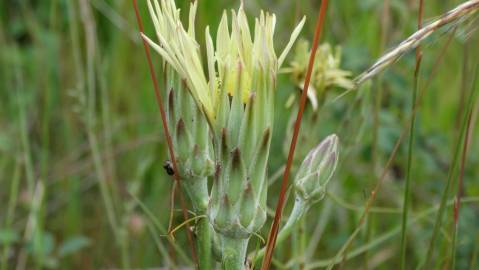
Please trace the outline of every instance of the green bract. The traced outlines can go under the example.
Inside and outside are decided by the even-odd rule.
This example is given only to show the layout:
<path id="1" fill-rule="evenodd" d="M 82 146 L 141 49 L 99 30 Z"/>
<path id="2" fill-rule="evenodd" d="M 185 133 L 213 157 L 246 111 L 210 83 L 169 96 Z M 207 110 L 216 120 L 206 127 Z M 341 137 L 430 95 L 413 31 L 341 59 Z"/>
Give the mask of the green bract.
<path id="1" fill-rule="evenodd" d="M 206 61 L 202 61 L 200 47 L 196 40 L 194 26 L 197 3 L 191 4 L 188 31 L 184 28 L 180 20 L 180 11 L 176 8 L 173 0 L 148 1 L 148 5 L 158 38 L 159 45 L 144 36 L 149 43 L 163 58 L 181 80 L 176 88 L 181 89 L 188 89 L 198 110 L 202 111 L 209 126 L 215 158 L 215 168 L 207 212 L 208 220 L 218 234 L 215 250 L 219 250 L 222 263 L 224 269 L 243 269 L 249 237 L 261 228 L 266 220 L 266 204 L 267 190 L 266 171 L 272 134 L 274 114 L 274 99 L 278 70 L 297 37 L 306 19 L 303 19 L 294 31 L 286 47 L 279 57 L 276 56 L 273 39 L 276 21 L 275 15 L 261 11 L 259 18 L 255 19 L 254 31 L 250 31 L 247 18 L 242 5 L 237 12 L 231 11 L 231 24 L 225 11 L 217 30 L 216 49 L 207 26 L 205 35 Z M 188 168 L 180 170 L 188 177 L 208 174 L 209 170 L 208 144 L 202 139 L 208 138 L 200 117 L 194 116 L 194 104 L 183 97 L 184 101 L 178 109 L 171 109 L 170 119 L 175 122 L 173 129 L 179 161 Z M 190 190 L 190 196 L 194 200 L 195 195 Z M 178 94 L 169 94 L 175 98 Z"/>
<path id="2" fill-rule="evenodd" d="M 213 152 L 211 141 L 209 135 L 209 128 L 205 117 L 196 105 L 194 100 L 187 89 L 184 81 L 180 79 L 177 73 L 167 64 L 165 65 L 166 83 L 168 91 L 168 100 L 166 104 L 167 119 L 169 129 L 172 133 L 172 140 L 180 177 L 186 183 L 184 186 L 189 195 L 196 210 L 203 212 L 206 210 L 209 198 L 207 186 L 207 178 L 213 174 L 214 170 Z"/>
<path id="3" fill-rule="evenodd" d="M 323 140 L 318 146 L 311 150 L 304 160 L 299 169 L 294 182 L 294 185 L 296 193 L 302 200 L 314 202 L 323 198 L 326 191 L 326 186 L 333 174 L 336 168 L 338 159 L 338 138 L 334 133 Z"/>

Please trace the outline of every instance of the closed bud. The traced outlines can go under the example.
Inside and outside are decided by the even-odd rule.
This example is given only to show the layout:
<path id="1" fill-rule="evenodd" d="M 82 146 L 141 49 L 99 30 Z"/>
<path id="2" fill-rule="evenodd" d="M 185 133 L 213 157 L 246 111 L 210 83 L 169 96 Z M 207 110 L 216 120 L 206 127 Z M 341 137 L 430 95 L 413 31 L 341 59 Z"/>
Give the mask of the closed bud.
<path id="1" fill-rule="evenodd" d="M 333 174 L 336 168 L 338 159 L 338 138 L 334 133 L 323 140 L 319 145 L 309 152 L 300 167 L 295 179 L 294 185 L 296 194 L 305 201 L 315 202 L 322 199 L 324 197 L 326 190 L 326 186 Z"/>

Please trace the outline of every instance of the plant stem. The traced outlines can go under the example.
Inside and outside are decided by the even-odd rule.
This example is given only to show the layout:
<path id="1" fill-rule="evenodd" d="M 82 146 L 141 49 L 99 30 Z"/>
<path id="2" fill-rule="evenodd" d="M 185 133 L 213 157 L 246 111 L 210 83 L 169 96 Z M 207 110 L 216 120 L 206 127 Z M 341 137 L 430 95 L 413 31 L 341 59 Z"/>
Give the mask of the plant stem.
<path id="1" fill-rule="evenodd" d="M 208 218 L 201 218 L 198 222 L 197 235 L 197 239 L 198 261 L 200 270 L 208 270 L 213 269 L 212 250 L 212 237 L 213 231 Z"/>
<path id="2" fill-rule="evenodd" d="M 403 204 L 403 211 L 401 229 L 401 241 L 400 248 L 401 246 L 400 257 L 400 269 L 406 269 L 406 258 L 407 236 L 407 223 L 409 206 L 410 194 L 411 171 L 412 163 L 413 149 L 415 129 L 416 113 L 414 110 L 416 106 L 417 95 L 419 80 L 419 75 L 421 63 L 422 56 L 421 47 L 418 45 L 416 49 L 416 64 L 414 74 L 414 83 L 412 95 L 411 105 L 411 109 L 412 113 L 409 132 L 408 154 L 407 163 L 406 179 L 405 186 Z M 419 30 L 422 28 L 423 4 L 424 4 L 423 0 L 419 0 L 418 28 Z"/>
<path id="3" fill-rule="evenodd" d="M 409 131 L 409 137 L 408 148 L 407 161 L 406 178 L 404 190 L 403 203 L 402 223 L 401 230 L 401 241 L 400 248 L 401 246 L 400 259 L 400 269 L 404 270 L 406 266 L 406 262 L 407 224 L 409 206 L 410 194 L 411 171 L 412 163 L 413 149 L 415 128 L 416 114 L 414 111 L 412 114 Z M 414 84 L 411 103 L 411 110 L 414 110 L 416 100 L 418 85 L 418 75 L 415 71 L 414 80 Z"/>
<path id="4" fill-rule="evenodd" d="M 12 178 L 12 182 L 10 186 L 10 191 L 9 198 L 7 206 L 7 213 L 5 219 L 5 223 L 3 224 L 7 229 L 11 228 L 13 224 L 17 201 L 18 196 L 19 186 L 21 175 L 20 167 L 20 163 L 17 159 L 15 166 L 14 173 Z M 1 259 L 0 260 L 0 270 L 6 270 L 8 265 L 7 266 L 8 260 L 8 255 L 10 248 L 11 243 L 7 242 L 4 245 Z"/>
<path id="5" fill-rule="evenodd" d="M 209 195 L 208 196 L 207 177 L 200 177 L 196 178 L 192 177 L 193 178 L 183 178 L 186 183 L 182 186 L 190 199 L 195 210 L 200 215 L 205 214 L 208 205 Z"/>
<path id="6" fill-rule="evenodd" d="M 459 177 L 457 185 L 457 190 L 455 203 L 454 208 L 454 218 L 453 237 L 451 254 L 452 260 L 451 269 L 455 269 L 456 256 L 456 252 L 457 238 L 459 226 L 459 215 L 461 203 L 461 197 L 463 193 L 464 183 L 465 163 L 466 163 L 468 148 L 470 140 L 470 136 L 472 136 L 473 130 L 471 128 L 471 124 L 473 112 L 475 106 L 471 107 L 469 112 L 466 112 L 467 116 L 467 124 L 465 137 L 463 145 L 463 150 L 461 160 L 461 165 Z M 464 103 L 465 91 L 463 91 L 466 87 L 461 87 L 462 93 L 461 103 Z M 462 77 L 466 80 L 467 68 L 467 60 L 464 64 L 465 69 L 462 73 L 466 74 Z M 459 106 L 459 111 L 458 118 L 461 117 L 461 114 L 463 106 Z M 466 42 L 465 49 L 465 56 L 467 56 L 468 47 Z M 467 85 L 463 81 L 463 86 Z M 467 57 L 464 58 L 467 59 Z"/>
<path id="7" fill-rule="evenodd" d="M 479 65 L 477 65 L 474 72 L 474 78 L 471 87 L 470 93 L 468 99 L 468 103 L 466 106 L 465 115 L 463 119 L 461 124 L 460 133 L 457 139 L 453 155 L 451 164 L 449 169 L 447 181 L 444 188 L 441 196 L 441 200 L 440 205 L 436 219 L 434 224 L 432 236 L 429 245 L 423 269 L 427 269 L 428 266 L 431 262 L 433 254 L 434 249 L 436 246 L 435 242 L 438 236 L 446 206 L 447 199 L 449 194 L 449 190 L 451 185 L 458 162 L 458 158 L 466 128 L 467 122 L 467 116 L 469 111 L 472 110 L 472 107 L 475 100 L 475 94 L 477 90 L 476 85 L 479 75 Z"/>
<path id="8" fill-rule="evenodd" d="M 303 216 L 299 219 L 298 231 L 300 244 L 299 254 L 299 269 L 303 270 L 304 269 L 306 264 L 307 264 L 305 253 L 306 247 L 306 232 L 305 234 L 306 228 L 306 223 L 305 218 L 302 217 L 305 215 L 301 215 Z"/>
<path id="9" fill-rule="evenodd" d="M 149 71 L 152 81 L 154 89 L 155 96 L 160 113 L 162 125 L 166 139 L 168 147 L 168 152 L 171 160 L 173 164 L 174 174 L 173 176 L 178 186 L 181 207 L 184 220 L 188 220 L 188 214 L 183 197 L 182 188 L 178 172 L 178 168 L 175 157 L 173 148 L 173 144 L 167 122 L 166 114 L 163 105 L 163 101 L 161 96 L 157 77 L 156 76 L 155 69 L 152 61 L 149 47 L 146 40 L 143 39 L 143 45 L 148 63 Z M 189 245 L 190 245 L 194 262 L 197 266 L 197 257 L 195 247 L 193 242 L 193 238 L 189 229 L 189 225 L 187 225 L 187 230 L 185 230 L 187 235 Z M 142 20 L 138 9 L 137 0 L 132 0 L 139 30 L 141 34 L 144 32 Z"/>
<path id="10" fill-rule="evenodd" d="M 307 203 L 302 199 L 296 198 L 292 211 L 285 225 L 278 234 L 277 241 L 278 244 L 285 240 L 292 232 L 293 228 L 297 226 L 302 217 L 307 211 L 309 207 Z M 258 252 L 258 253 L 254 259 L 256 263 L 257 262 L 262 259 L 265 254 L 265 247 Z"/>
<path id="11" fill-rule="evenodd" d="M 246 253 L 249 239 L 238 239 L 230 238 L 223 235 L 221 238 L 223 250 L 222 261 L 222 270 L 245 270 L 245 265 Z"/>
<path id="12" fill-rule="evenodd" d="M 198 254 L 198 265 L 200 270 L 208 270 L 213 269 L 212 264 L 212 237 L 213 231 L 208 218 L 202 218 L 198 221 L 196 247 Z M 200 177 L 198 178 L 184 178 L 186 183 L 184 188 L 190 199 L 194 208 L 198 215 L 204 215 L 207 209 L 209 194 L 208 196 L 207 177 Z"/>
<path id="13" fill-rule="evenodd" d="M 326 12 L 328 4 L 328 0 L 322 0 L 312 45 L 309 59 L 308 68 L 306 73 L 304 86 L 300 101 L 300 105 L 295 124 L 292 139 L 289 150 L 287 162 L 281 185 L 278 202 L 277 201 L 275 216 L 269 233 L 266 251 L 266 255 L 262 263 L 261 269 L 269 270 L 271 263 L 274 248 L 277 241 L 279 226 L 284 205 L 290 171 L 292 165 L 296 146 L 301 125 L 301 121 L 303 116 L 310 82 L 314 64 L 314 61 L 318 47 L 319 41 L 326 16 Z"/>
<path id="14" fill-rule="evenodd" d="M 477 240 L 473 250 L 470 263 L 470 268 L 468 269 L 472 270 L 475 269 L 478 255 L 479 251 L 479 237 L 476 237 Z"/>
<path id="15" fill-rule="evenodd" d="M 212 237 L 213 231 L 208 218 L 201 218 L 198 222 L 198 226 L 196 231 L 197 235 L 196 244 L 196 248 L 198 252 L 198 265 L 200 270 L 208 270 L 213 269 L 212 264 L 213 263 L 212 256 Z M 207 208 L 209 196 L 208 194 L 207 177 L 193 177 L 189 178 L 184 178 L 185 183 L 184 188 L 190 199 L 194 208 L 198 215 L 205 215 Z"/>

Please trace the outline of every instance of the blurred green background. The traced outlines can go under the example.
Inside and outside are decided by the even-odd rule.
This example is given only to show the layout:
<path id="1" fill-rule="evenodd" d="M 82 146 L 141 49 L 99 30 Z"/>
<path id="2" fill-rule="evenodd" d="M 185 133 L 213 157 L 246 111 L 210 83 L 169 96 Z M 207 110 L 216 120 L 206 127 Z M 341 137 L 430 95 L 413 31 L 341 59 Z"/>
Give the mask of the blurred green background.
<path id="1" fill-rule="evenodd" d="M 0 269 L 100 269 L 161 267 L 169 259 L 185 265 L 190 252 L 182 228 L 175 236 L 178 249 L 172 248 L 164 235 L 168 226 L 172 181 L 162 167 L 167 157 L 164 136 L 144 53 L 137 29 L 132 2 L 128 0 L 1 0 L 0 5 Z M 290 241 L 276 247 L 276 269 L 314 269 L 322 267 L 335 255 L 357 226 L 361 210 L 378 180 L 397 140 L 409 124 L 415 59 L 414 53 L 409 53 L 374 81 L 338 100 L 332 100 L 345 90 L 330 88 L 319 114 L 321 120 L 302 133 L 316 144 L 329 133 L 337 133 L 341 142 L 340 165 L 329 189 L 330 195 L 313 209 Z M 420 78 L 421 85 L 432 78 L 419 109 L 416 124 L 412 172 L 410 220 L 438 204 L 449 171 L 479 56 L 478 37 L 473 28 L 458 27 L 445 54 L 441 51 L 453 30 L 441 31 L 429 38 L 423 47 L 424 55 Z M 358 75 L 384 53 L 416 30 L 417 0 L 337 0 L 330 3 L 322 41 L 343 47 L 342 68 Z M 399 261 L 399 232 L 407 157 L 407 135 L 387 173 L 365 227 L 356 238 L 349 250 L 364 249 L 337 266 L 342 269 L 395 269 Z M 477 120 L 479 105 L 476 101 L 473 109 L 471 136 L 465 168 L 463 196 L 468 198 L 461 209 L 457 243 L 456 269 L 476 269 L 479 249 L 479 181 L 479 148 Z M 261 8 L 277 14 L 276 44 L 282 49 L 300 16 L 306 15 L 308 19 L 301 36 L 308 41 L 312 38 L 320 0 L 244 0 L 248 15 L 258 15 Z M 286 74 L 279 78 L 273 144 L 269 168 L 271 178 L 279 174 L 286 159 L 284 149 L 289 143 L 287 132 L 292 111 L 283 106 L 291 93 L 299 93 Z M 411 224 L 408 233 L 408 267 L 415 267 L 425 256 L 435 218 L 434 212 Z M 238 9 L 240 1 L 199 0 L 197 22 L 198 39 L 203 43 L 203 30 L 208 24 L 215 30 L 224 9 Z M 438 268 L 449 267 L 453 209 L 449 203 L 435 252 L 435 263 Z M 428 22 L 462 2 L 455 0 L 425 1 L 425 17 Z M 153 35 L 145 0 L 138 0 L 147 34 Z M 268 203 L 273 212 L 277 199 L 280 182 L 272 183 Z M 448 198 L 452 199 L 457 190 L 458 165 Z M 299 162 L 312 145 L 304 144 L 296 155 Z M 174 225 L 182 223 L 180 211 L 174 211 Z M 188 10 L 189 1 L 176 1 L 183 11 Z M 161 59 L 154 53 L 154 60 L 160 76 Z M 305 249 L 298 256 L 291 248 L 291 244 Z M 260 234 L 266 238 L 270 222 Z M 434 64 L 440 57 L 444 57 L 439 65 Z M 156 219 L 145 213 L 148 208 Z"/>

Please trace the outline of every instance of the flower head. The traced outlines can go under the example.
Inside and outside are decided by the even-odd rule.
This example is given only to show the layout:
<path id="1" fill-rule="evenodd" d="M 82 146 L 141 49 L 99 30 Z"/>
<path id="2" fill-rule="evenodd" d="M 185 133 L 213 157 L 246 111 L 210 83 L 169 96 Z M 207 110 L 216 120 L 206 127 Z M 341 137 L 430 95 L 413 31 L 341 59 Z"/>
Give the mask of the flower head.
<path id="1" fill-rule="evenodd" d="M 303 26 L 305 19 L 301 21 L 294 31 L 289 42 L 278 59 L 275 53 L 273 38 L 276 21 L 275 15 L 266 13 L 262 11 L 259 17 L 255 19 L 255 25 L 253 36 L 248 24 L 246 15 L 242 7 L 236 12 L 231 11 L 231 30 L 228 26 L 228 15 L 224 13 L 218 28 L 215 47 L 208 26 L 205 33 L 206 63 L 203 65 L 199 43 L 195 40 L 195 31 L 194 26 L 197 6 L 197 2 L 192 3 L 190 7 L 188 30 L 186 30 L 180 20 L 180 10 L 176 8 L 174 0 L 148 0 L 148 6 L 155 28 L 159 43 L 157 44 L 147 37 L 143 36 L 154 49 L 162 56 L 164 60 L 174 68 L 185 81 L 194 98 L 206 115 L 210 124 L 214 124 L 225 92 L 231 96 L 236 94 L 234 90 L 239 88 L 243 103 L 247 103 L 251 94 L 262 89 L 256 85 L 258 74 L 275 78 L 278 70 Z M 207 73 L 202 67 L 207 66 Z"/>
<path id="2" fill-rule="evenodd" d="M 236 11 L 231 11 L 231 24 L 225 11 L 217 30 L 215 45 L 208 26 L 205 33 L 206 62 L 202 61 L 200 46 L 195 38 L 194 23 L 197 3 L 191 3 L 188 30 L 184 28 L 180 20 L 180 13 L 172 0 L 149 0 L 148 5 L 159 42 L 155 43 L 147 37 L 143 36 L 185 83 L 198 108 L 202 110 L 209 124 L 212 135 L 215 160 L 215 170 L 207 212 L 209 220 L 217 232 L 226 237 L 248 239 L 250 235 L 262 227 L 266 219 L 266 208 L 267 184 L 266 170 L 271 142 L 274 114 L 274 95 L 278 70 L 297 37 L 306 19 L 303 19 L 292 33 L 290 40 L 283 52 L 277 57 L 274 48 L 273 38 L 276 22 L 276 15 L 263 12 L 255 20 L 254 32 L 250 30 L 247 18 L 242 6 Z"/>
<path id="3" fill-rule="evenodd" d="M 316 58 L 313 69 L 313 73 L 311 79 L 310 91 L 308 91 L 308 97 L 312 105 L 314 110 L 316 110 L 318 106 L 317 96 L 330 87 L 338 87 L 346 89 L 352 89 L 354 86 L 353 82 L 349 79 L 351 72 L 344 70 L 340 68 L 341 60 L 341 48 L 337 47 L 333 49 L 330 44 L 326 43 L 319 46 L 316 54 Z M 300 40 L 296 47 L 293 59 L 290 64 L 290 67 L 284 69 L 285 72 L 291 73 L 293 81 L 299 88 L 303 89 L 307 70 L 309 62 L 310 49 L 309 44 L 306 40 Z M 289 98 L 288 105 L 292 103 L 295 99 Z"/>

